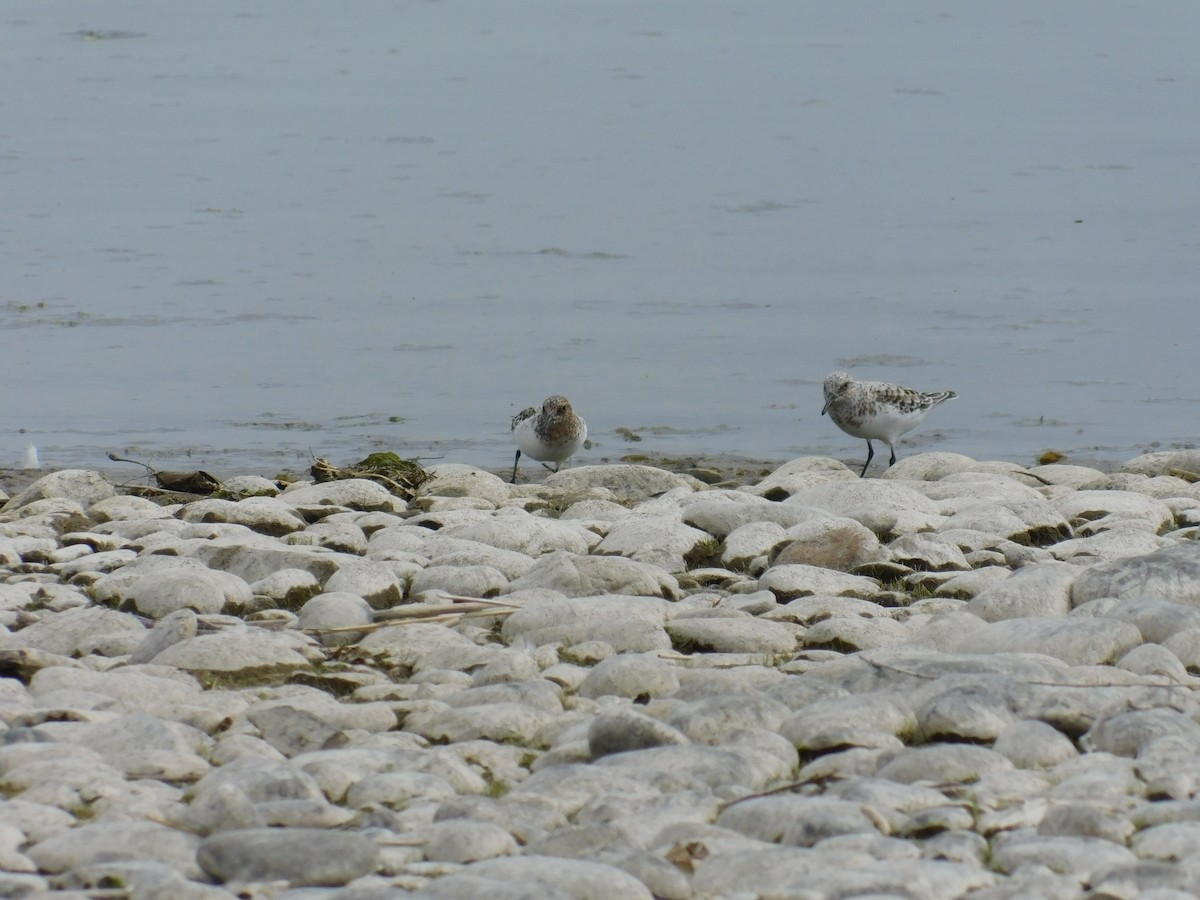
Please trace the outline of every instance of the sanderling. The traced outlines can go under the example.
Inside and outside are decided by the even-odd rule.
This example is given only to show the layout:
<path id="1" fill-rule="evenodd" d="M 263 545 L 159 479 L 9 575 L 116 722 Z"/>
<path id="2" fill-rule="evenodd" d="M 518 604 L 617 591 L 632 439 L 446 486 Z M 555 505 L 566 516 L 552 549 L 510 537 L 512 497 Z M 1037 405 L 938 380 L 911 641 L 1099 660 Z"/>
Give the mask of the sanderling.
<path id="1" fill-rule="evenodd" d="M 557 472 L 562 464 L 582 447 L 587 437 L 587 426 L 585 421 L 575 413 L 567 397 L 556 395 L 545 399 L 540 412 L 534 407 L 526 408 L 512 419 L 511 428 L 518 446 L 511 481 L 515 483 L 519 462 L 522 452 L 534 459 L 540 461 L 549 469 L 548 461 L 556 463 L 553 471 Z"/>
<path id="2" fill-rule="evenodd" d="M 864 476 L 873 456 L 872 439 L 879 439 L 885 442 L 891 451 L 889 466 L 896 462 L 895 443 L 901 436 L 916 427 L 933 407 L 958 395 L 954 391 L 922 392 L 898 385 L 880 382 L 856 381 L 846 372 L 834 372 L 825 378 L 823 387 L 825 400 L 822 415 L 827 412 L 835 424 L 846 433 L 866 440 L 868 444 L 868 456 L 859 477 Z"/>

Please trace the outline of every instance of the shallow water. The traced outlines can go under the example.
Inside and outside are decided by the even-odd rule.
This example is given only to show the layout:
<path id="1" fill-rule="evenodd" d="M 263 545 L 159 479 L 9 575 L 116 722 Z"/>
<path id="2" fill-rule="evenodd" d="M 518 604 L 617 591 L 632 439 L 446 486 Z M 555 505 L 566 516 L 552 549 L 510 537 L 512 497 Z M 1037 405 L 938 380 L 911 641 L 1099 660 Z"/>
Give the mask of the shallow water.
<path id="1" fill-rule="evenodd" d="M 45 466 L 101 466 L 108 451 L 219 473 L 304 467 L 312 454 L 342 464 L 379 449 L 499 468 L 512 461 L 508 417 L 552 393 L 566 393 L 588 420 L 593 445 L 581 460 L 647 451 L 785 458 L 813 452 L 862 460 L 866 448 L 820 417 L 822 377 L 832 370 L 960 394 L 901 442 L 900 455 L 930 448 L 1026 463 L 1047 447 L 1081 458 L 1118 459 L 1199 439 L 1196 201 L 1200 24 L 1192 1 L 1000 4 L 727 2 L 488 3 L 215 1 L 195 4 L 16 1 L 0 13 L 0 372 L 0 466 L 17 465 L 33 442 Z"/>

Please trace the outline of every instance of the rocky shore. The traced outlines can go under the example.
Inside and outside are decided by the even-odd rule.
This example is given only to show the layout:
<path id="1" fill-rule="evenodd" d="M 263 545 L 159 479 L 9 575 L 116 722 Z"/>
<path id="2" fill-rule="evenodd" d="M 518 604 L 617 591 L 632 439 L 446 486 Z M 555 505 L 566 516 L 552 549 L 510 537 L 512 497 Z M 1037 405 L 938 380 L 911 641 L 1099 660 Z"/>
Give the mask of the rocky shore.
<path id="1" fill-rule="evenodd" d="M 0 896 L 212 900 L 378 900 L 407 897 L 441 900 L 624 900 L 628 898 L 1182 898 L 1200 896 L 1200 797 L 1200 450 L 1143 455 L 1112 472 L 1076 465 L 1021 466 L 936 452 L 904 458 L 881 477 L 864 479 L 832 458 L 800 458 L 737 485 L 634 464 L 582 466 L 521 486 L 467 465 L 436 465 L 410 500 L 363 479 L 287 485 L 252 476 L 228 480 L 222 497 L 165 505 L 118 492 L 101 473 L 73 469 L 44 476 L 0 504 Z"/>

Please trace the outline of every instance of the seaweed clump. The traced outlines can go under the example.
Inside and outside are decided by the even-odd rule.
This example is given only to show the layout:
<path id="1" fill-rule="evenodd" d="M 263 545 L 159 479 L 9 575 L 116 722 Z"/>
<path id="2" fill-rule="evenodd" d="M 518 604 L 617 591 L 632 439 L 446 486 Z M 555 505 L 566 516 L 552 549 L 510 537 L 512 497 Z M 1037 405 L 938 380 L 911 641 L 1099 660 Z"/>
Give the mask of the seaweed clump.
<path id="1" fill-rule="evenodd" d="M 402 499 L 410 500 L 419 486 L 430 477 L 417 461 L 405 459 L 393 452 L 375 452 L 358 463 L 342 468 L 336 467 L 323 458 L 316 458 L 311 467 L 310 472 L 318 483 L 327 481 L 351 479 L 365 479 L 377 482 Z"/>

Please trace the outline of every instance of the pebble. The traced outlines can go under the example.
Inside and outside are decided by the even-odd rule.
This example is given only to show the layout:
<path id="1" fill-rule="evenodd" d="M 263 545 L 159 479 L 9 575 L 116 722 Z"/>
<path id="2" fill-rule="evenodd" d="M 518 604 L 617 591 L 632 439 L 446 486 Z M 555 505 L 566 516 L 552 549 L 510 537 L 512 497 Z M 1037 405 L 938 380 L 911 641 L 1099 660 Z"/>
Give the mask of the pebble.
<path id="1" fill-rule="evenodd" d="M 1114 475 L 1079 466 L 1020 467 L 940 453 L 908 455 L 881 478 L 861 479 L 836 460 L 801 458 L 738 490 L 640 465 L 577 466 L 524 486 L 471 466 L 439 465 L 408 503 L 367 480 L 279 486 L 264 479 L 229 479 L 227 497 L 165 506 L 116 492 L 98 472 L 46 474 L 0 509 L 0 895 L 70 896 L 118 883 L 133 895 L 225 900 L 234 896 L 504 898 L 836 896 L 1008 897 L 1167 896 L 1194 894 L 1200 781 L 1200 704 L 1191 696 L 1200 666 L 1200 491 L 1169 470 L 1195 471 L 1194 450 L 1142 456 Z M 485 618 L 389 619 L 451 596 L 497 599 Z"/>
<path id="2" fill-rule="evenodd" d="M 325 829 L 293 828 L 284 829 L 253 828 L 224 831 L 205 839 L 195 850 L 196 861 L 206 874 L 220 882 L 260 882 L 283 881 L 292 886 L 338 886 L 375 871 L 379 861 L 379 847 L 368 836 Z"/>

